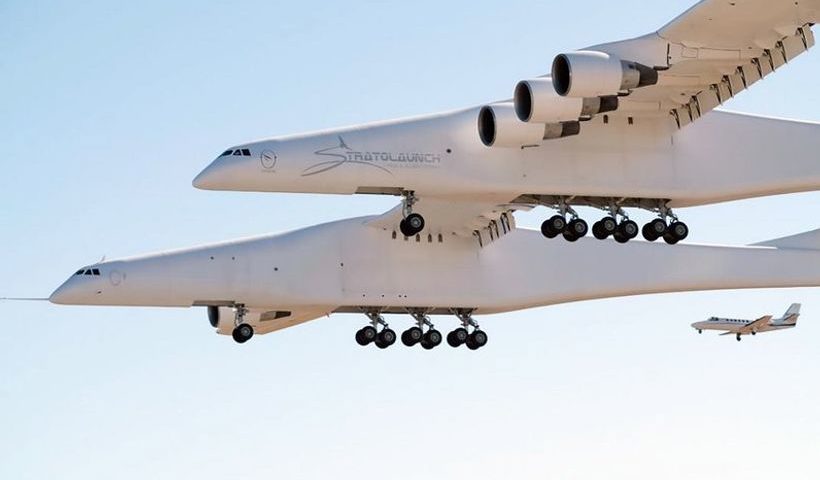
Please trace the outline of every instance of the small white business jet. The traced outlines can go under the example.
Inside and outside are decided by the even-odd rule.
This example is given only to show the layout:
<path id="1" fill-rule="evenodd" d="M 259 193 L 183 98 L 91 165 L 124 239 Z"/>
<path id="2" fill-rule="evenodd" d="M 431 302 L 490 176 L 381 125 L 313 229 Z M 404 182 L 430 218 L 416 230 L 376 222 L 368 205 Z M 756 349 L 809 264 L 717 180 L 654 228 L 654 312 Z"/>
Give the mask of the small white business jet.
<path id="1" fill-rule="evenodd" d="M 210 190 L 395 195 L 401 202 L 383 215 L 347 219 L 281 234 L 117 260 L 110 260 L 78 269 L 49 299 L 56 304 L 182 307 L 206 306 L 210 323 L 219 333 L 232 335 L 237 342 L 335 313 L 360 313 L 370 321 L 355 334 L 358 344 L 387 348 L 399 338 L 382 315 L 403 313 L 414 322 L 400 337 L 404 345 L 433 349 L 445 338 L 432 323 L 430 315 L 449 315 L 459 322 L 446 338 L 450 345 L 478 349 L 488 342 L 473 316 L 588 299 L 675 291 L 820 285 L 820 230 L 744 247 L 677 245 L 690 231 L 676 214 L 678 208 L 763 196 L 820 189 L 820 124 L 714 111 L 721 104 L 764 79 L 816 44 L 811 27 L 820 17 L 820 0 L 704 0 L 656 31 L 642 36 L 556 55 L 548 75 L 522 80 L 512 90 L 512 99 L 441 114 L 273 138 L 229 147 L 192 181 L 195 187 Z M 552 210 L 538 232 L 516 228 L 513 212 L 542 206 Z M 597 207 L 605 213 L 591 227 L 575 211 L 576 206 Z M 631 215 L 640 209 L 652 213 L 642 230 Z M 641 233 L 646 241 L 631 241 Z M 560 236 L 567 241 L 545 241 Z"/>
<path id="2" fill-rule="evenodd" d="M 757 333 L 778 330 L 793 328 L 795 327 L 800 314 L 801 305 L 798 303 L 794 303 L 788 309 L 781 318 L 773 319 L 771 315 L 767 315 L 754 320 L 735 319 L 716 317 L 710 317 L 707 321 L 696 322 L 690 325 L 700 333 L 704 330 L 716 330 L 725 331 L 720 335 L 728 335 L 735 334 L 737 341 L 740 341 L 742 335 L 756 335 Z"/>

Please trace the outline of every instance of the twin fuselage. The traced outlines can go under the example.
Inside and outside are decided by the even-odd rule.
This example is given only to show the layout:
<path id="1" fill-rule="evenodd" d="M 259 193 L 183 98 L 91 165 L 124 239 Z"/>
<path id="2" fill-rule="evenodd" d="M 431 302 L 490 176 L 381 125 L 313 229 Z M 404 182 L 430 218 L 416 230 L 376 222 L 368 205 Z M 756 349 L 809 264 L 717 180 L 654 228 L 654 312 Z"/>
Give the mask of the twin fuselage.
<path id="1" fill-rule="evenodd" d="M 806 286 L 820 285 L 820 252 L 762 247 L 670 246 L 637 242 L 627 245 L 585 239 L 573 244 L 546 241 L 536 232 L 516 229 L 490 245 L 479 245 L 474 238 L 423 233 L 409 239 L 391 229 L 371 226 L 368 219 L 351 219 L 283 234 L 96 264 L 99 275 L 73 275 L 50 298 L 60 304 L 127 305 L 183 307 L 195 305 L 243 305 L 258 311 L 310 312 L 311 316 L 371 307 L 383 308 L 467 309 L 480 313 L 493 313 L 568 301 L 643 293 L 728 288 Z M 476 136 L 476 108 L 443 115 L 268 140 L 232 147 L 197 176 L 193 185 L 202 189 L 350 194 L 415 192 L 417 196 L 456 202 L 488 201 L 510 203 L 525 195 L 556 195 L 669 200 L 672 206 L 696 205 L 724 200 L 820 188 L 820 164 L 813 157 L 820 147 L 817 125 L 714 112 L 680 132 L 665 116 L 653 121 L 593 120 L 585 124 L 583 135 L 552 141 L 535 148 L 487 148 Z"/>

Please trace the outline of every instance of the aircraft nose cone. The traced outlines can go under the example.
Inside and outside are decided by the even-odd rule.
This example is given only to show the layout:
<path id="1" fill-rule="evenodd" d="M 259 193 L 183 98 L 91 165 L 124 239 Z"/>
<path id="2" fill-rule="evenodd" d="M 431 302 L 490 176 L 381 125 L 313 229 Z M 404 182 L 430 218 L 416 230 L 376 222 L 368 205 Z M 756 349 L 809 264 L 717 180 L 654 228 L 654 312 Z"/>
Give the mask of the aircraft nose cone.
<path id="1" fill-rule="evenodd" d="M 215 160 L 197 175 L 192 182 L 195 188 L 207 190 L 215 190 L 227 187 L 238 173 L 241 168 L 241 164 L 230 156 L 225 158 L 219 158 Z"/>
<path id="2" fill-rule="evenodd" d="M 49 297 L 49 301 L 54 304 L 60 304 L 64 305 L 75 304 L 80 300 L 81 294 L 79 286 L 70 279 L 57 288 Z"/>

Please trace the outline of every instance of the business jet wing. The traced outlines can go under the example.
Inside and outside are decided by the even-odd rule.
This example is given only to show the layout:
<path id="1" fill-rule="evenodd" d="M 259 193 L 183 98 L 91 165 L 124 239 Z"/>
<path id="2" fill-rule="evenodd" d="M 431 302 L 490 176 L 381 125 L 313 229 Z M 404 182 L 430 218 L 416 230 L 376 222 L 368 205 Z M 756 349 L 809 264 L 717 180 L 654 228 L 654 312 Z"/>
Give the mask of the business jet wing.
<path id="1" fill-rule="evenodd" d="M 501 237 L 515 227 L 515 221 L 512 212 L 516 210 L 529 210 L 535 205 L 505 203 L 503 199 L 475 201 L 470 199 L 456 200 L 422 197 L 413 206 L 413 212 L 421 214 L 424 218 L 425 226 L 421 236 L 432 235 L 430 240 L 438 242 L 440 234 L 442 238 L 454 235 L 464 237 L 477 237 L 479 243 L 484 244 Z M 404 217 L 402 203 L 387 212 L 367 221 L 367 225 L 395 232 L 400 232 L 399 224 Z"/>
<path id="2" fill-rule="evenodd" d="M 791 0 L 703 0 L 656 32 L 638 38 L 593 46 L 585 49 L 603 52 L 651 67 L 658 71 L 658 84 L 635 89 L 620 99 L 620 107 L 607 115 L 615 117 L 671 116 L 678 129 L 697 119 L 779 68 L 814 45 L 815 39 L 810 27 L 820 18 L 820 0 L 805 0 L 798 2 Z"/>
<path id="3" fill-rule="evenodd" d="M 759 331 L 762 327 L 766 326 L 773 316 L 767 315 L 762 317 L 761 317 L 750 323 L 740 328 L 739 333 L 746 334 Z"/>

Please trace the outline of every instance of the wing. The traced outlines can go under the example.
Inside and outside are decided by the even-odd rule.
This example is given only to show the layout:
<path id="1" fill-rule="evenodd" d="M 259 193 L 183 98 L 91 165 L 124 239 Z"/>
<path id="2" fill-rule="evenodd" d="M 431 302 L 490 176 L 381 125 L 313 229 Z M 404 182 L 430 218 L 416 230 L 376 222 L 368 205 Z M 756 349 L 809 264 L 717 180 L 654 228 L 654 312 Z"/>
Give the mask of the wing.
<path id="1" fill-rule="evenodd" d="M 739 333 L 745 334 L 760 331 L 762 327 L 766 326 L 773 316 L 768 315 L 759 318 L 756 320 L 740 328 Z"/>
<path id="2" fill-rule="evenodd" d="M 703 0 L 656 32 L 635 39 L 593 46 L 586 49 L 600 51 L 652 67 L 659 71 L 657 84 L 635 89 L 621 99 L 619 109 L 609 115 L 630 117 L 653 116 L 671 116 L 678 128 L 690 123 L 765 77 L 814 45 L 815 41 L 811 27 L 820 16 L 820 0 L 797 1 L 791 0 Z"/>
<path id="3" fill-rule="evenodd" d="M 445 236 L 474 237 L 482 246 L 499 238 L 515 228 L 515 221 L 512 212 L 516 210 L 529 210 L 534 206 L 518 203 L 514 204 L 491 200 L 478 202 L 466 200 L 447 200 L 425 197 L 417 200 L 413 207 L 413 212 L 423 216 L 425 223 L 423 231 L 417 235 L 419 242 L 424 236 L 426 241 L 440 241 Z M 391 231 L 396 235 L 401 235 L 399 224 L 405 216 L 402 204 L 400 204 L 384 214 L 369 220 L 367 224 L 373 227 Z"/>

